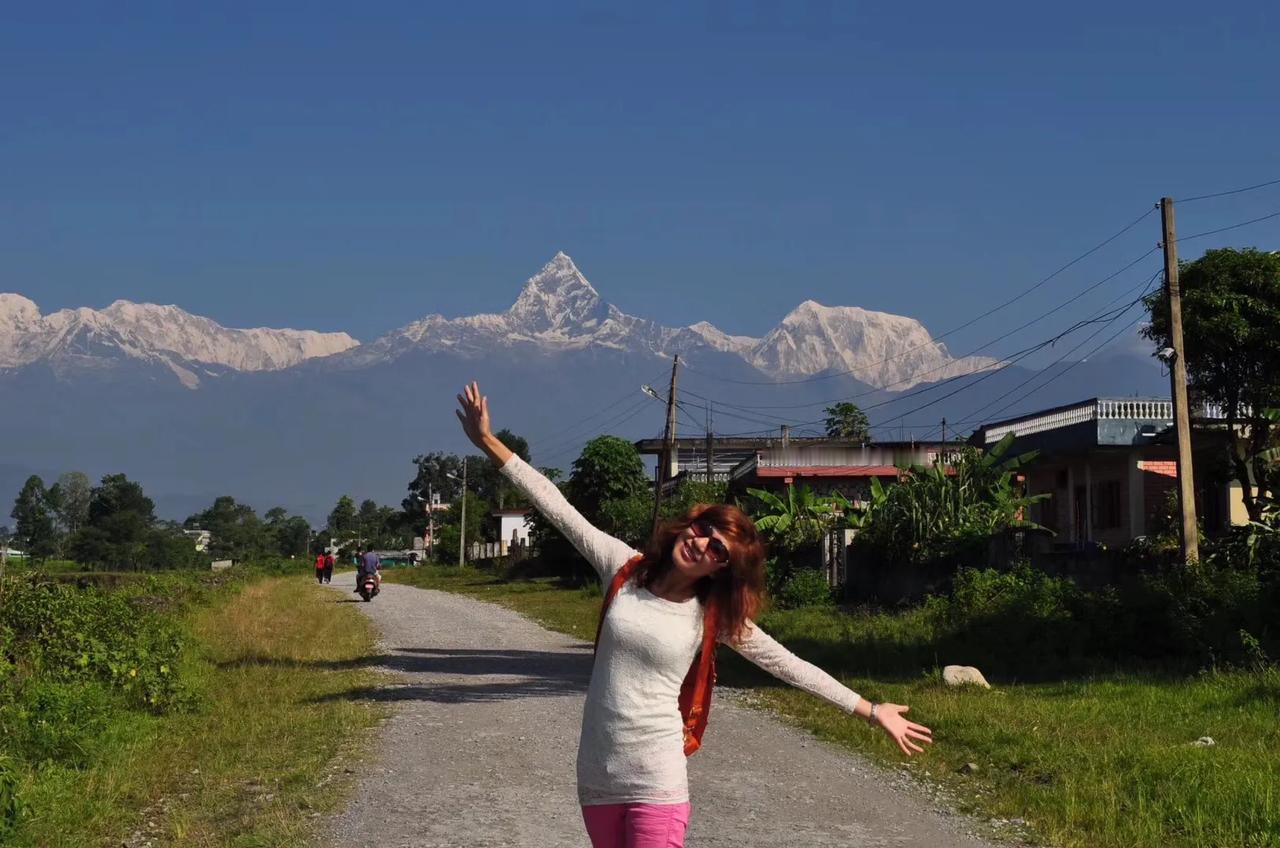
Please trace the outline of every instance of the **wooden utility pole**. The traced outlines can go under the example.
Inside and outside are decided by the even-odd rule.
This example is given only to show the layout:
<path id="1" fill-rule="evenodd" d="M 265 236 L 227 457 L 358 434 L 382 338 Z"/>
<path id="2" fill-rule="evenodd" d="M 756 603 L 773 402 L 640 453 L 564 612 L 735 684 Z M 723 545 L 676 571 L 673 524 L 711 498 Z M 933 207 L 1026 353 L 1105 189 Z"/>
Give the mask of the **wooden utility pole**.
<path id="1" fill-rule="evenodd" d="M 708 400 L 706 422 L 706 460 L 707 464 L 706 471 L 706 483 L 713 483 L 714 453 L 714 445 L 712 429 L 712 403 Z"/>
<path id="2" fill-rule="evenodd" d="M 667 415 L 664 433 L 664 443 L 657 475 L 652 523 L 653 528 L 657 528 L 664 486 L 667 480 L 676 436 L 676 392 L 679 358 L 678 354 L 674 356 L 667 401 Z"/>
<path id="3" fill-rule="evenodd" d="M 466 540 L 465 536 L 466 514 L 467 476 L 467 457 L 464 455 L 462 465 L 462 493 L 461 514 L 459 560 L 458 564 L 461 568 L 465 563 L 465 550 Z"/>
<path id="4" fill-rule="evenodd" d="M 1160 202 L 1166 292 L 1169 306 L 1169 326 L 1173 357 L 1170 370 L 1173 408 L 1176 428 L 1178 459 L 1177 464 L 1178 494 L 1181 517 L 1182 557 L 1187 564 L 1198 563 L 1198 530 L 1195 505 L 1193 465 L 1181 312 L 1181 297 L 1175 233 L 1174 199 L 1165 196 Z"/>

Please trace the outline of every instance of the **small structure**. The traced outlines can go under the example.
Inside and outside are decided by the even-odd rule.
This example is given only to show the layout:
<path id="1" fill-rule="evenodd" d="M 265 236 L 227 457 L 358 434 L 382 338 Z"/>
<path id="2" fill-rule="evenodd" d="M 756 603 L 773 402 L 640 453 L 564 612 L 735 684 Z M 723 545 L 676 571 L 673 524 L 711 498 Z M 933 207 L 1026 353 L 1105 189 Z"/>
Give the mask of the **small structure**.
<path id="1" fill-rule="evenodd" d="M 498 521 L 498 537 L 503 547 L 503 551 L 505 555 L 505 548 L 513 544 L 520 545 L 527 545 L 529 541 L 529 527 L 528 520 L 530 512 L 530 508 L 513 508 L 496 510 L 490 514 Z"/>

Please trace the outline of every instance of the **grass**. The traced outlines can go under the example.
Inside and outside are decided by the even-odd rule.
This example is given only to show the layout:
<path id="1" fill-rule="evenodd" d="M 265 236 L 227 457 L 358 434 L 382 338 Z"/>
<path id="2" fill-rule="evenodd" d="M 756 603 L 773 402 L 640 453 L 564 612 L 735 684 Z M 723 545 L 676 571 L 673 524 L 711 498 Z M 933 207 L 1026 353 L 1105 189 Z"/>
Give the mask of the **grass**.
<path id="1" fill-rule="evenodd" d="M 918 661 L 920 644 L 929 642 L 921 615 L 847 614 L 831 608 L 772 612 L 760 621 L 775 637 L 870 698 L 912 705 L 912 717 L 933 728 L 938 745 L 906 764 L 887 738 L 821 701 L 781 685 L 728 651 L 722 652 L 720 683 L 751 689 L 752 700 L 825 739 L 863 753 L 884 764 L 903 768 L 936 786 L 962 811 L 993 820 L 996 832 L 1066 848 L 1199 848 L 1203 846 L 1280 847 L 1280 669 L 1209 671 L 1191 675 L 1104 670 L 1067 680 L 1028 682 L 993 680 L 994 689 L 953 689 L 942 684 L 937 666 L 965 658 L 939 657 L 925 666 Z M 591 640 L 600 604 L 599 590 L 565 589 L 552 580 L 508 581 L 470 569 L 425 567 L 391 574 L 389 578 L 422 587 L 457 592 L 510 607 L 554 629 Z M 1207 735 L 1215 740 L 1212 747 L 1196 747 L 1190 743 Z"/>
<path id="2" fill-rule="evenodd" d="M 316 817 L 341 801 L 342 763 L 356 755 L 353 745 L 382 713 L 378 707 L 342 696 L 376 681 L 374 672 L 361 666 L 373 647 L 373 633 L 367 620 L 335 594 L 298 577 L 263 579 L 188 615 L 186 623 L 200 647 L 186 658 L 183 672 L 197 687 L 197 708 L 164 717 L 122 712 L 97 741 L 93 765 L 79 769 L 49 767 L 27 774 L 19 788 L 25 807 L 23 825 L 11 844 L 19 846 L 175 845 L 256 847 L 310 844 Z"/>

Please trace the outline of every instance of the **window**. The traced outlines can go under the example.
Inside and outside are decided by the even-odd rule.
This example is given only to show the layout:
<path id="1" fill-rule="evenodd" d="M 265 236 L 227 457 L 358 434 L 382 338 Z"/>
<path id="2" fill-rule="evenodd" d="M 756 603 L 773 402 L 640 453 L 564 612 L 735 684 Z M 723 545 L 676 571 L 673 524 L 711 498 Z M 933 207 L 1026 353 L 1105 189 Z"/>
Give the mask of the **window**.
<path id="1" fill-rule="evenodd" d="M 1117 480 L 1100 481 L 1094 484 L 1093 499 L 1093 524 L 1095 529 L 1100 530 L 1120 529 L 1122 522 L 1122 510 L 1121 483 Z"/>

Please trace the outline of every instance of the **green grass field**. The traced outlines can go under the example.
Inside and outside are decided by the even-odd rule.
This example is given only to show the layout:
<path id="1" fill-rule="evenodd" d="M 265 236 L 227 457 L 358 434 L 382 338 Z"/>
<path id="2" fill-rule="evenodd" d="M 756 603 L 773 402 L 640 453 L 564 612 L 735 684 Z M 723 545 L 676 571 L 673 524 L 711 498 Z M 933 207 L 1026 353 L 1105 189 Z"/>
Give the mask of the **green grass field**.
<path id="1" fill-rule="evenodd" d="M 28 770 L 21 776 L 22 822 L 9 845 L 72 848 L 107 845 L 286 846 L 311 844 L 317 816 L 343 799 L 344 765 L 359 756 L 352 744 L 381 716 L 381 708 L 343 696 L 375 682 L 375 674 L 361 665 L 373 649 L 373 633 L 367 620 L 338 596 L 300 577 L 259 579 L 185 615 L 183 624 L 195 641 L 180 671 L 195 687 L 195 707 L 164 716 L 122 711 L 109 721 L 94 746 L 91 766 L 79 768 L 51 766 Z"/>
<path id="2" fill-rule="evenodd" d="M 953 689 L 942 684 L 937 666 L 964 658 L 940 658 L 928 667 L 899 667 L 872 677 L 857 667 L 866 661 L 864 645 L 875 642 L 892 656 L 895 639 L 905 644 L 923 640 L 918 616 L 878 614 L 848 615 L 835 610 L 804 609 L 767 614 L 760 624 L 802 656 L 823 666 L 852 688 L 873 699 L 911 704 L 913 718 L 933 728 L 938 744 L 907 764 L 885 736 L 814 698 L 781 685 L 727 651 L 722 652 L 720 683 L 752 689 L 754 701 L 822 737 L 943 787 L 962 812 L 1000 821 L 1025 820 L 1026 824 L 995 829 L 1064 848 L 1201 848 L 1223 846 L 1270 848 L 1280 845 L 1280 670 L 1208 671 L 1189 676 L 1104 672 L 1057 681 L 1030 683 L 992 680 L 993 690 Z M 598 591 L 562 588 L 552 580 L 504 581 L 476 570 L 434 566 L 389 573 L 389 579 L 428 588 L 457 592 L 510 607 L 551 628 L 589 640 L 593 638 L 600 600 Z M 1191 745 L 1205 735 L 1214 738 L 1213 747 Z"/>

